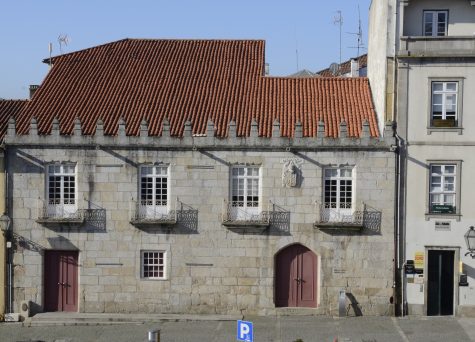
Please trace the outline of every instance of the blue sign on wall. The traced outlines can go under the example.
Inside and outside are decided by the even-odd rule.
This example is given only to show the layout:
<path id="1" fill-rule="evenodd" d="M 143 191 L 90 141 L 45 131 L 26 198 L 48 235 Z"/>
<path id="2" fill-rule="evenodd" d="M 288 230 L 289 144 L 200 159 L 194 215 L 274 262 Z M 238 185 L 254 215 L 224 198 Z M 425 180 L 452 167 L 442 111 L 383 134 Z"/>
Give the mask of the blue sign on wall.
<path id="1" fill-rule="evenodd" d="M 238 320 L 237 323 L 237 341 L 253 342 L 253 326 L 252 322 L 250 322 Z"/>

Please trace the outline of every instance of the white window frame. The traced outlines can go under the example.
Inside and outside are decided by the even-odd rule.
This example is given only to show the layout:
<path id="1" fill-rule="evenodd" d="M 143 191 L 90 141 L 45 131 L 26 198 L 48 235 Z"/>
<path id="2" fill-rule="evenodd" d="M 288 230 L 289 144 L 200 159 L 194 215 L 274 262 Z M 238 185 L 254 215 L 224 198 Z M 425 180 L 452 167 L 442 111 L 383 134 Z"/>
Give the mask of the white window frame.
<path id="1" fill-rule="evenodd" d="M 429 191 L 429 209 L 432 214 L 432 205 L 451 205 L 455 210 L 451 213 L 456 213 L 457 204 L 456 200 L 457 176 L 457 165 L 453 164 L 430 164 L 430 178 L 429 182 L 430 186 Z M 447 202 L 446 198 L 448 195 L 453 199 Z M 434 201 L 434 197 L 438 196 L 440 200 Z M 436 172 L 435 169 L 440 169 L 440 172 Z"/>
<path id="2" fill-rule="evenodd" d="M 78 208 L 78 199 L 77 176 L 77 168 L 75 163 L 51 163 L 46 165 L 46 190 L 45 188 L 46 196 L 46 213 L 48 217 L 68 217 L 76 215 Z M 72 182 L 73 186 L 72 191 L 74 192 L 73 197 L 66 198 L 66 193 L 71 193 L 71 191 L 67 192 L 66 188 L 72 189 L 66 185 L 72 180 L 67 177 L 73 177 Z M 51 193 L 56 193 L 55 191 L 51 192 L 53 186 L 54 189 L 57 185 L 52 183 L 59 182 L 58 186 L 59 190 L 59 198 L 51 197 Z M 72 167 L 72 171 L 68 170 Z M 58 179 L 50 179 L 53 177 Z"/>
<path id="3" fill-rule="evenodd" d="M 447 36 L 448 32 L 448 18 L 449 14 L 448 10 L 423 10 L 423 36 L 434 37 L 440 37 Z M 439 19 L 439 14 L 445 14 L 445 22 L 439 22 L 438 17 Z M 439 23 L 444 23 L 444 32 L 439 32 Z M 432 29 L 430 32 L 426 31 L 426 27 L 427 23 L 431 25 Z M 428 15 L 432 15 L 431 20 L 426 20 Z"/>
<path id="4" fill-rule="evenodd" d="M 262 201 L 261 190 L 261 167 L 257 165 L 235 165 L 231 167 L 230 199 L 232 214 L 236 220 L 255 220 L 260 213 Z"/>
<path id="5" fill-rule="evenodd" d="M 453 218 L 460 222 L 461 216 L 461 176 L 462 160 L 427 160 L 427 188 L 426 192 L 427 196 L 426 203 L 426 220 L 433 218 Z M 453 186 L 455 190 L 445 190 L 444 185 L 447 181 L 441 180 L 441 188 L 438 192 L 433 190 L 433 183 L 434 185 L 433 177 L 437 177 L 433 173 L 433 166 L 454 166 L 454 172 L 449 174 L 444 173 L 440 176 L 447 177 L 454 177 Z M 455 209 L 453 213 L 437 213 L 432 211 L 432 196 L 437 194 L 441 194 L 439 195 L 448 194 L 453 195 L 453 204 Z M 439 201 L 441 204 L 443 201 Z"/>
<path id="6" fill-rule="evenodd" d="M 139 167 L 139 174 L 138 185 L 139 189 L 138 199 L 139 213 L 141 217 L 148 218 L 159 218 L 168 214 L 170 202 L 170 171 L 168 165 L 161 164 L 157 165 L 145 164 Z M 146 189 L 145 184 L 151 184 L 151 194 L 143 193 Z M 157 187 L 158 184 L 164 184 L 164 178 L 166 181 L 166 187 Z M 143 172 L 149 168 L 152 172 L 146 173 Z M 150 182 L 143 181 L 144 177 L 152 181 Z M 143 197 L 149 197 L 151 195 L 151 199 Z M 166 199 L 162 198 L 164 194 Z M 164 169 L 166 173 L 162 173 Z M 165 195 L 162 191 L 165 190 Z M 158 195 L 161 198 L 157 198 Z"/>
<path id="7" fill-rule="evenodd" d="M 140 254 L 140 273 L 142 279 L 155 280 L 163 280 L 167 279 L 167 251 L 163 250 L 142 250 Z M 157 275 L 153 274 L 152 276 L 146 275 L 145 267 L 157 267 Z M 158 262 L 154 262 L 150 264 L 146 263 L 146 261 L 150 260 L 149 257 L 152 257 L 152 260 L 156 258 Z M 157 256 L 152 255 L 152 256 L 147 255 L 147 259 L 145 258 L 147 254 L 153 254 L 157 253 Z M 160 277 L 160 266 L 162 274 Z M 162 263 L 160 263 L 160 258 L 162 259 Z M 150 271 L 155 273 L 155 270 Z"/>
<path id="8" fill-rule="evenodd" d="M 432 81 L 431 86 L 432 90 L 431 91 L 432 95 L 431 100 L 431 112 L 432 120 L 436 119 L 447 120 L 453 119 L 455 123 L 453 127 L 457 127 L 458 111 L 458 107 L 459 85 L 457 81 Z M 451 102 L 452 102 L 455 107 L 455 111 L 449 111 L 448 109 Z M 435 106 L 441 106 L 441 112 L 436 114 L 436 112 L 434 109 Z M 436 103 L 435 96 L 440 96 L 441 103 Z M 442 85 L 442 90 L 437 90 L 435 89 L 437 85 Z M 456 90 L 449 89 L 449 85 L 454 85 Z M 455 101 L 451 101 L 448 99 L 453 96 L 455 96 Z"/>
<path id="9" fill-rule="evenodd" d="M 323 169 L 323 197 L 322 216 L 326 222 L 339 222 L 352 220 L 355 207 L 355 167 L 327 167 Z M 342 197 L 343 192 L 350 195 L 349 201 L 341 201 L 347 196 Z M 328 201 L 329 197 L 334 197 L 334 201 Z M 336 171 L 336 175 L 329 174 L 333 171 Z M 344 174 L 349 172 L 350 170 L 350 175 Z M 335 192 L 334 196 L 330 193 Z M 335 182 L 335 184 L 331 184 L 331 182 Z M 330 188 L 335 186 L 335 189 Z M 345 187 L 348 189 L 341 189 Z"/>
<path id="10" fill-rule="evenodd" d="M 464 77 L 428 77 L 428 107 L 427 130 L 428 135 L 434 132 L 458 132 L 458 134 L 463 134 L 463 99 Z M 449 102 L 448 97 L 453 96 L 455 95 L 455 114 L 451 115 L 447 110 L 447 106 Z M 442 106 L 441 113 L 434 116 L 434 105 L 438 104 Z M 448 89 L 448 84 L 455 84 L 456 91 Z M 442 84 L 442 90 L 435 90 L 436 84 Z M 435 95 L 440 95 L 441 99 L 436 104 Z M 455 120 L 452 124 L 451 120 Z"/>

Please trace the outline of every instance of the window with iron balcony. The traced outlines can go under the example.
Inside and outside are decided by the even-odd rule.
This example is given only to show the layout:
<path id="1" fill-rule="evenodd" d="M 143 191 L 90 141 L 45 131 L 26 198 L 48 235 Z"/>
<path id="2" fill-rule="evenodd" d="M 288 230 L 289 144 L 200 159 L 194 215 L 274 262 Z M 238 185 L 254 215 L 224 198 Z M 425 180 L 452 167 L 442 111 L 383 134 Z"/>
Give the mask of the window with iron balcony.
<path id="1" fill-rule="evenodd" d="M 169 165 L 142 165 L 139 169 L 139 191 L 138 198 L 133 215 L 132 223 L 139 224 L 153 224 L 157 223 L 166 224 L 172 224 L 176 223 L 176 215 L 175 211 L 170 210 L 169 189 Z"/>
<path id="2" fill-rule="evenodd" d="M 46 192 L 45 201 L 39 204 L 39 216 L 38 221 L 43 222 L 66 221 L 72 221 L 82 222 L 84 219 L 82 211 L 78 209 L 77 188 L 77 184 L 76 165 L 72 163 L 53 163 L 46 166 Z"/>
<path id="3" fill-rule="evenodd" d="M 323 170 L 323 203 L 319 205 L 319 217 L 315 225 L 320 228 L 325 227 L 353 228 L 362 229 L 363 225 L 363 211 L 355 208 L 354 188 L 355 182 L 354 183 L 355 170 L 351 167 L 328 167 Z"/>
<path id="4" fill-rule="evenodd" d="M 236 165 L 231 168 L 230 200 L 224 202 L 223 215 L 223 224 L 228 225 L 258 225 L 269 226 L 269 221 L 268 212 L 262 210 L 262 200 L 260 192 L 260 166 Z"/>

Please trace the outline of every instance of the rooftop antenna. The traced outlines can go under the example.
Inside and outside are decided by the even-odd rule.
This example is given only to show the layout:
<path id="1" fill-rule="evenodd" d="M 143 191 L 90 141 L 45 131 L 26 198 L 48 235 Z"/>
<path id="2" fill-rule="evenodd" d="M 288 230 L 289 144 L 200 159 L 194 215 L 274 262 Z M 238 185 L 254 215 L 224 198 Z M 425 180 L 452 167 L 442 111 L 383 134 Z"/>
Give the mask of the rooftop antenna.
<path id="1" fill-rule="evenodd" d="M 51 69 L 52 63 L 52 58 L 53 44 L 51 42 L 48 44 L 49 56 L 49 66 Z"/>
<path id="2" fill-rule="evenodd" d="M 59 44 L 60 50 L 61 55 L 63 52 L 62 45 L 67 46 L 69 44 L 70 40 L 69 36 L 66 34 L 60 34 L 57 39 Z"/>
<path id="3" fill-rule="evenodd" d="M 347 34 L 352 34 L 357 36 L 357 46 L 355 47 L 349 47 L 355 49 L 357 49 L 357 56 L 355 57 L 359 57 L 360 55 L 360 49 L 365 49 L 363 41 L 363 37 L 362 30 L 360 12 L 360 8 L 358 4 L 358 32 L 347 32 Z"/>
<path id="4" fill-rule="evenodd" d="M 296 57 L 296 70 L 298 73 L 299 69 L 299 57 L 298 46 L 297 31 L 295 25 L 294 27 L 294 31 L 295 45 L 296 51 L 295 49 Z"/>
<path id="5" fill-rule="evenodd" d="M 297 40 L 296 43 L 296 66 L 298 72 L 299 70 L 299 56 L 298 49 Z"/>
<path id="6" fill-rule="evenodd" d="M 341 66 L 342 60 L 342 32 L 343 20 L 342 11 L 338 9 L 337 14 L 334 18 L 334 24 L 339 26 L 339 63 Z"/>

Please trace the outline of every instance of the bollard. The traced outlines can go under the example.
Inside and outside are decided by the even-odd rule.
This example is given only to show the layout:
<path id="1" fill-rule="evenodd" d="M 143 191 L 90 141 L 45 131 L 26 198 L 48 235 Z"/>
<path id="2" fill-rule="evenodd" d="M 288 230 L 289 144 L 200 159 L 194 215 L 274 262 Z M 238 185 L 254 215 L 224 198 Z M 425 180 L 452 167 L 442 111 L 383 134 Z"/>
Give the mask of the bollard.
<path id="1" fill-rule="evenodd" d="M 150 330 L 148 333 L 148 342 L 160 342 L 160 329 L 156 329 L 154 330 Z"/>
<path id="2" fill-rule="evenodd" d="M 343 317 L 346 316 L 346 293 L 344 290 L 340 290 L 339 295 L 339 305 L 338 303 L 339 311 L 339 317 Z"/>

